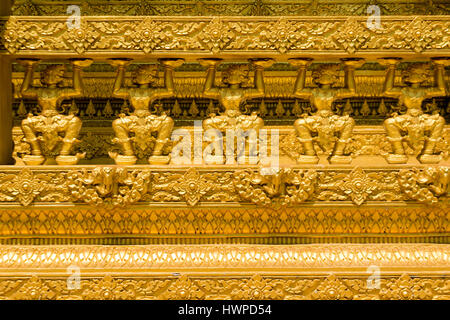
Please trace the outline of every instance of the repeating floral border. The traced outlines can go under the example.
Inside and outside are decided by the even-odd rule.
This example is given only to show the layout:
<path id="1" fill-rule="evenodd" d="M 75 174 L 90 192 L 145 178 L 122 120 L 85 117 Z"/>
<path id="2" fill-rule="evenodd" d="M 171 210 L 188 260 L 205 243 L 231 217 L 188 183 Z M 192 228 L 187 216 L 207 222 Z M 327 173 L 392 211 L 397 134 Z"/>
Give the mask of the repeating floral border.
<path id="1" fill-rule="evenodd" d="M 415 299 L 450 299 L 450 289 L 448 245 L 405 245 L 345 245 L 285 246 L 164 246 L 102 247 L 98 246 L 0 247 L 0 269 L 6 270 L 0 279 L 0 298 L 5 299 L 43 300 L 68 299 L 80 300 L 85 299 L 107 300 L 112 299 L 193 299 L 197 300 L 220 299 L 340 299 L 344 300 L 353 299 Z M 369 276 L 366 272 L 367 266 L 377 265 L 380 269 L 379 288 L 368 287 Z M 75 265 L 80 268 L 80 285 L 69 288 L 66 268 Z M 239 269 L 239 276 L 220 276 L 209 274 L 211 268 Z M 169 273 L 172 268 L 183 272 L 168 276 L 154 275 L 151 270 Z M 336 270 L 343 267 L 352 270 L 352 277 Z M 314 276 L 310 274 L 311 267 L 319 267 L 321 271 Z M 441 271 L 439 276 L 432 275 L 434 268 Z M 284 271 L 281 277 L 277 272 L 281 267 Z M 195 276 L 190 274 L 191 268 L 197 272 Z M 128 276 L 123 275 L 140 273 L 142 275 Z M 149 270 L 143 277 L 142 270 Z"/>
<path id="2" fill-rule="evenodd" d="M 115 2 L 100 0 L 91 1 L 70 0 L 70 4 L 79 5 L 84 15 L 161 15 L 165 16 L 234 15 L 250 16 L 311 15 L 364 15 L 367 11 L 368 4 L 360 1 L 331 0 L 327 1 L 295 0 L 217 0 L 186 0 L 182 1 L 142 0 Z M 450 6 L 443 0 L 436 0 L 424 3 L 418 0 L 400 0 L 394 1 L 376 1 L 382 15 L 403 14 L 449 14 Z M 16 0 L 13 9 L 13 14 L 29 16 L 34 15 L 65 15 L 69 1 L 59 0 L 49 2 L 49 0 Z"/>
<path id="3" fill-rule="evenodd" d="M 146 300 L 276 300 L 430 300 L 448 300 L 450 296 L 450 281 L 449 277 L 420 276 L 404 273 L 403 275 L 380 279 L 380 289 L 367 289 L 367 276 L 338 276 L 334 274 L 321 277 L 276 276 L 255 274 L 251 276 L 230 277 L 226 278 L 206 277 L 193 277 L 185 275 L 177 278 L 133 278 L 108 275 L 103 277 L 81 280 L 79 289 L 71 290 L 67 289 L 67 281 L 36 276 L 19 279 L 0 279 L 0 298 L 14 300 Z"/>
<path id="4" fill-rule="evenodd" d="M 423 166 L 400 169 L 375 169 L 356 167 L 345 169 L 318 169 L 282 168 L 277 172 L 268 175 L 262 174 L 259 168 L 216 170 L 195 167 L 175 169 L 104 166 L 92 167 L 79 166 L 69 169 L 61 168 L 50 170 L 23 168 L 19 170 L 0 172 L 0 203 L 18 204 L 28 208 L 32 203 L 41 204 L 56 204 L 61 203 L 86 204 L 96 207 L 126 207 L 136 204 L 161 204 L 182 203 L 191 207 L 203 203 L 234 203 L 253 204 L 260 207 L 290 207 L 310 202 L 349 202 L 356 206 L 369 202 L 398 202 L 410 201 L 433 205 L 447 206 L 450 189 L 450 166 Z"/>
<path id="5" fill-rule="evenodd" d="M 306 246 L 242 245 L 205 245 L 189 246 L 171 245 L 161 246 L 157 245 L 135 246 L 0 246 L 0 269 L 8 270 L 13 273 L 22 269 L 44 272 L 48 269 L 61 270 L 75 264 L 81 269 L 85 269 L 94 274 L 107 269 L 113 272 L 121 272 L 125 269 L 157 269 L 164 272 L 173 269 L 180 270 L 218 268 L 234 269 L 247 268 L 262 268 L 268 270 L 278 270 L 282 267 L 285 271 L 294 270 L 298 273 L 304 271 L 308 272 L 311 268 L 343 268 L 364 269 L 374 264 L 375 259 L 378 267 L 388 270 L 399 267 L 406 268 L 414 268 L 424 270 L 428 268 L 450 268 L 450 245 L 422 244 L 339 244 L 318 244 Z"/>
<path id="6" fill-rule="evenodd" d="M 175 244 L 240 243 L 263 243 L 278 244 L 319 242 L 319 243 L 342 242 L 358 243 L 362 241 L 375 243 L 381 240 L 391 243 L 409 241 L 430 243 L 439 242 L 448 242 L 450 231 L 448 212 L 446 208 L 402 207 L 382 207 L 376 208 L 321 207 L 287 208 L 283 210 L 268 210 L 264 208 L 237 208 L 233 207 L 197 208 L 134 208 L 109 210 L 105 208 L 54 208 L 2 209 L 2 219 L 0 225 L 1 244 L 27 244 L 38 245 L 58 243 L 103 244 Z M 116 235 L 118 239 L 107 240 Z"/>
<path id="7" fill-rule="evenodd" d="M 12 16 L 8 21 L 4 21 L 2 44 L 10 54 L 28 54 L 32 52 L 46 54 L 63 53 L 80 54 L 105 52 L 109 54 L 166 52 L 181 53 L 188 51 L 200 53 L 273 53 L 313 53 L 327 51 L 340 54 L 372 53 L 379 51 L 385 54 L 390 52 L 417 53 L 437 52 L 444 54 L 450 50 L 450 22 L 447 16 L 384 17 L 381 29 L 372 30 L 366 27 L 367 17 L 266 17 L 249 17 L 244 19 L 235 17 L 105 17 L 81 17 L 81 29 L 69 29 L 66 23 L 67 17 L 26 17 Z"/>

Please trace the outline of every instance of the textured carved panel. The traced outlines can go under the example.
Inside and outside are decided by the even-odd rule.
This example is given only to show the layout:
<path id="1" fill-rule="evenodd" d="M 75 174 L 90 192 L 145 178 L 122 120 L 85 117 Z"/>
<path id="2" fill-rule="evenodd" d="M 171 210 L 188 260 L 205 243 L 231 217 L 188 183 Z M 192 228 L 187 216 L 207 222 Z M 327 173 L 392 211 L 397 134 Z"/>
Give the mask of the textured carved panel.
<path id="1" fill-rule="evenodd" d="M 0 230 L 1 242 L 5 244 L 49 244 L 53 243 L 96 244 L 169 244 L 173 243 L 188 244 L 217 243 L 253 243 L 270 244 L 348 242 L 354 243 L 365 242 L 430 242 L 445 243 L 449 241 L 450 233 L 450 224 L 446 208 L 409 208 L 395 207 L 373 208 L 339 208 L 327 207 L 287 208 L 280 210 L 275 210 L 248 208 L 151 208 L 107 209 L 65 208 L 55 208 L 3 209 Z M 27 240 L 28 237 L 37 235 L 41 237 Z M 70 235 L 73 239 L 62 239 Z M 110 237 L 115 235 L 116 239 Z"/>
<path id="2" fill-rule="evenodd" d="M 259 16 L 302 15 L 366 15 L 369 3 L 356 0 L 349 1 L 341 0 L 295 0 L 222 0 L 218 1 L 212 0 L 206 0 L 163 1 L 147 0 L 117 1 L 113 2 L 102 0 L 89 1 L 71 0 L 16 0 L 13 9 L 13 15 L 66 15 L 67 6 L 75 4 L 81 7 L 83 15 L 152 15 L 179 16 L 224 15 Z M 436 0 L 425 2 L 418 0 L 396 0 L 392 1 L 376 1 L 382 15 L 435 14 L 435 15 L 448 14 L 450 10 L 448 3 L 444 0 Z"/>
<path id="3" fill-rule="evenodd" d="M 74 290 L 67 290 L 67 280 L 42 278 L 35 276 L 29 278 L 0 280 L 0 297 L 4 299 L 33 300 L 93 300 L 139 300 L 143 299 L 170 300 L 295 300 L 434 300 L 448 300 L 450 296 L 450 280 L 446 277 L 421 276 L 409 275 L 405 273 L 401 276 L 380 279 L 380 290 L 367 289 L 367 278 L 330 275 L 316 278 L 308 277 L 259 275 L 222 278 L 210 277 L 196 277 L 182 276 L 178 278 L 167 277 L 161 278 L 136 278 L 107 276 L 82 280 L 80 284 L 80 289 Z"/>
<path id="4" fill-rule="evenodd" d="M 46 269 L 63 269 L 75 264 L 80 268 L 89 270 L 93 273 L 92 269 L 106 269 L 117 272 L 123 272 L 123 268 L 136 269 L 158 269 L 162 272 L 168 272 L 172 269 L 180 270 L 217 268 L 222 269 L 263 268 L 267 270 L 277 270 L 282 268 L 286 271 L 295 271 L 299 274 L 306 272 L 311 268 L 319 268 L 326 267 L 330 269 L 343 268 L 351 268 L 363 270 L 373 264 L 373 256 L 377 257 L 377 266 L 391 272 L 395 267 L 402 267 L 406 269 L 427 269 L 447 267 L 450 262 L 449 245 L 406 244 L 400 245 L 376 244 L 370 246 L 343 244 L 339 245 L 325 244 L 323 245 L 295 246 L 261 246 L 241 245 L 181 246 L 177 245 L 159 246 L 82 246 L 78 247 L 64 246 L 9 246 L 0 248 L 0 269 L 9 269 L 11 273 L 21 269 L 35 270 Z"/>
<path id="5" fill-rule="evenodd" d="M 374 30 L 368 29 L 366 25 L 366 17 L 312 18 L 248 18 L 244 20 L 232 17 L 166 18 L 154 17 L 116 18 L 82 17 L 81 28 L 68 30 L 65 18 L 43 18 L 11 17 L 5 26 L 3 44 L 9 53 L 31 53 L 51 54 L 54 52 L 70 54 L 98 53 L 104 52 L 110 54 L 148 54 L 152 52 L 170 52 L 178 54 L 193 51 L 201 53 L 261 53 L 265 54 L 276 53 L 313 53 L 328 51 L 340 54 L 351 53 L 373 53 L 378 52 L 384 54 L 401 51 L 412 54 L 432 52 L 438 50 L 441 55 L 449 52 L 449 29 L 450 23 L 446 17 L 416 16 L 418 17 L 385 17 L 382 22 L 382 29 Z"/>
<path id="6" fill-rule="evenodd" d="M 251 203 L 264 207 L 295 206 L 306 202 L 339 201 L 359 206 L 366 202 L 391 202 L 416 201 L 428 204 L 447 203 L 450 187 L 450 168 L 445 166 L 425 167 L 413 167 L 402 169 L 365 169 L 358 167 L 347 169 L 335 170 L 312 169 L 281 169 L 276 173 L 269 175 L 262 175 L 258 169 L 232 169 L 217 171 L 204 168 L 191 168 L 182 172 L 172 169 L 141 169 L 130 167 L 101 166 L 96 168 L 79 166 L 73 169 L 43 170 L 32 170 L 26 167 L 20 170 L 0 172 L 0 203 L 14 203 L 28 206 L 32 203 L 58 203 L 62 202 L 75 203 L 84 203 L 94 206 L 115 206 L 124 207 L 139 203 L 176 203 L 194 206 L 200 203 Z"/>
<path id="7" fill-rule="evenodd" d="M 348 245 L 338 247 L 325 245 L 304 247 L 294 246 L 212 246 L 191 248 L 186 246 L 150 247 L 9 247 L 0 249 L 0 268 L 7 271 L 0 279 L 0 297 L 8 299 L 260 299 L 448 299 L 450 295 L 448 273 L 448 245 L 414 245 L 391 246 L 387 245 L 356 246 Z M 80 287 L 70 290 L 68 286 L 66 267 L 75 265 L 80 268 Z M 379 265 L 381 278 L 378 289 L 368 287 L 367 266 Z M 237 270 L 239 275 L 216 276 L 208 273 L 212 270 Z M 155 269 L 168 275 L 163 276 L 152 274 Z M 440 276 L 432 275 L 434 270 L 440 270 Z M 182 271 L 182 275 L 174 275 L 173 270 Z M 316 275 L 311 276 L 311 268 L 316 268 Z M 191 275 L 189 270 L 195 270 L 197 275 Z M 346 268 L 346 272 L 337 271 L 342 267 Z M 132 277 L 124 274 L 140 273 Z M 283 270 L 283 275 L 279 275 L 279 270 Z"/>

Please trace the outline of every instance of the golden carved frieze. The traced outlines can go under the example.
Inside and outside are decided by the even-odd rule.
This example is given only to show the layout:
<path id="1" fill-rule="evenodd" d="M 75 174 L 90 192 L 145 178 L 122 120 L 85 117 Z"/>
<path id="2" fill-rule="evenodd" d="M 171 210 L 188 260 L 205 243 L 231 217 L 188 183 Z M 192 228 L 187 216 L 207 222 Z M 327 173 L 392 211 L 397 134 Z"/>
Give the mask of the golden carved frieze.
<path id="1" fill-rule="evenodd" d="M 219 269 L 240 270 L 244 268 L 255 269 L 294 271 L 299 274 L 315 268 L 321 268 L 326 267 L 330 270 L 341 268 L 350 268 L 356 271 L 363 271 L 374 263 L 375 256 L 377 266 L 391 272 L 399 267 L 406 269 L 419 271 L 448 269 L 450 261 L 449 245 L 425 244 L 342 244 L 338 245 L 328 244 L 315 244 L 310 246 L 238 245 L 213 245 L 183 246 L 176 245 L 158 246 L 58 246 L 0 246 L 0 270 L 12 273 L 22 269 L 39 273 L 45 273 L 45 269 L 62 270 L 74 264 L 83 269 L 89 270 L 94 273 L 104 270 L 119 273 L 125 268 L 134 269 L 158 269 L 162 272 L 168 272 L 172 269 L 181 270 L 214 268 Z"/>
<path id="2" fill-rule="evenodd" d="M 254 246 L 199 246 L 193 247 L 167 246 L 99 247 L 95 246 L 73 247 L 54 246 L 50 247 L 0 247 L 0 269 L 2 273 L 0 280 L 0 296 L 9 299 L 204 299 L 432 299 L 447 299 L 450 295 L 448 273 L 448 245 L 343 245 L 290 246 Z M 71 266 L 76 266 L 80 269 L 79 286 L 69 288 L 66 269 Z M 380 279 L 376 286 L 369 286 L 369 268 L 375 265 L 380 269 Z M 238 276 L 231 273 L 222 276 L 216 273 L 221 270 L 240 271 Z"/>
<path id="3" fill-rule="evenodd" d="M 69 192 L 69 199 L 76 201 L 80 201 L 95 206 L 106 204 L 110 204 L 116 206 L 126 206 L 137 202 L 147 193 L 151 177 L 151 171 L 146 169 L 140 170 L 130 170 L 120 167 L 98 167 L 89 172 L 86 170 L 75 170 L 68 172 L 65 176 L 65 183 Z"/>
<path id="4" fill-rule="evenodd" d="M 249 201 L 255 204 L 263 206 L 272 205 L 291 206 L 302 203 L 311 198 L 315 190 L 317 182 L 317 172 L 313 170 L 300 170 L 296 171 L 287 169 L 276 172 L 270 175 L 264 175 L 259 172 L 251 170 L 242 170 L 234 172 L 234 184 L 236 191 L 242 199 Z"/>
<path id="5" fill-rule="evenodd" d="M 367 17 L 337 17 L 332 19 L 316 17 L 248 17 L 244 20 L 237 17 L 199 17 L 193 18 L 179 17 L 81 17 L 81 29 L 68 29 L 66 22 L 68 17 L 55 17 L 49 18 L 12 16 L 8 21 L 4 21 L 3 45 L 10 54 L 35 54 L 50 55 L 54 52 L 69 54 L 82 54 L 97 53 L 139 55 L 155 52 L 183 54 L 188 51 L 204 54 L 217 53 L 286 54 L 311 54 L 324 51 L 340 55 L 347 54 L 382 53 L 397 52 L 401 49 L 404 54 L 430 53 L 437 52 L 442 55 L 450 51 L 448 38 L 450 22 L 446 16 L 408 16 L 384 17 L 381 29 L 370 30 L 366 25 Z"/>
<path id="6" fill-rule="evenodd" d="M 171 16 L 233 15 L 246 16 L 280 16 L 301 15 L 305 16 L 316 15 L 366 15 L 368 6 L 372 3 L 366 3 L 356 0 L 321 0 L 317 1 L 307 0 L 210 0 L 187 0 L 181 1 L 143 0 L 119 1 L 113 2 L 102 0 L 89 1 L 75 0 L 16 0 L 13 7 L 13 15 L 38 16 L 63 15 L 67 13 L 67 5 L 78 5 L 83 15 L 95 15 L 99 16 L 110 15 L 148 15 Z M 448 14 L 450 10 L 448 3 L 444 0 L 436 0 L 425 2 L 418 0 L 392 0 L 376 2 L 382 15 L 415 14 L 432 14 L 437 15 Z"/>
<path id="7" fill-rule="evenodd" d="M 391 243 L 403 242 L 448 243 L 450 236 L 450 226 L 447 208 L 427 207 L 408 207 L 392 206 L 348 208 L 326 206 L 322 207 L 291 208 L 287 207 L 280 210 L 270 210 L 263 208 L 226 206 L 221 207 L 165 208 L 158 207 L 110 208 L 95 208 L 58 206 L 54 208 L 3 208 L 0 226 L 0 243 L 5 244 L 42 245 L 47 244 L 127 244 L 131 245 L 144 244 L 204 244 L 217 243 L 282 244 L 336 243 L 376 243 L 380 241 Z"/>
<path id="8" fill-rule="evenodd" d="M 380 279 L 380 289 L 367 289 L 367 276 L 337 276 L 333 274 L 320 277 L 276 276 L 255 274 L 251 276 L 231 276 L 226 278 L 185 276 L 175 278 L 171 277 L 162 278 L 152 277 L 143 278 L 137 277 L 120 277 L 108 275 L 103 277 L 84 279 L 80 281 L 80 289 L 72 290 L 67 290 L 67 280 L 55 279 L 47 277 L 24 277 L 4 280 L 0 278 L 0 297 L 4 299 L 21 300 L 170 300 L 346 300 L 448 300 L 450 296 L 449 285 L 450 281 L 447 277 L 421 276 L 405 273 L 400 276 L 389 277 Z"/>
<path id="9" fill-rule="evenodd" d="M 54 202 L 66 201 L 68 200 L 66 182 L 65 176 L 55 173 L 35 173 L 27 168 L 22 170 L 17 174 L 0 174 L 1 186 L 0 198 L 2 202 L 15 201 L 24 206 L 29 206 L 37 197 L 45 202 Z"/>
<path id="10" fill-rule="evenodd" d="M 265 175 L 260 169 L 249 169 L 217 170 L 202 168 L 191 168 L 182 173 L 174 169 L 146 169 L 129 167 L 101 166 L 99 167 L 82 167 L 74 169 L 42 170 L 32 170 L 28 168 L 9 172 L 5 171 L 0 173 L 0 200 L 4 203 L 17 203 L 27 207 L 32 203 L 84 203 L 94 206 L 108 205 L 119 206 L 127 206 L 138 203 L 175 203 L 194 206 L 200 203 L 253 203 L 259 206 L 275 206 L 279 204 L 291 206 L 307 203 L 326 201 L 341 201 L 359 206 L 366 202 L 402 202 L 415 201 L 426 204 L 439 203 L 446 206 L 450 188 L 450 177 L 449 166 L 414 167 L 399 169 L 362 168 L 358 167 L 346 169 L 307 169 L 283 168 Z"/>

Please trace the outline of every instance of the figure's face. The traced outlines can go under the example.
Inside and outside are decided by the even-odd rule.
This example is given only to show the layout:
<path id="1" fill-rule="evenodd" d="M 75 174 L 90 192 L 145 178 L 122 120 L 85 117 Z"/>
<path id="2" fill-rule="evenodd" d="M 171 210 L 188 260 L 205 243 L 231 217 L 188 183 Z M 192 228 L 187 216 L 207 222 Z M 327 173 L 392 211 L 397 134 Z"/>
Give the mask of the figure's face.
<path id="1" fill-rule="evenodd" d="M 426 81 L 429 73 L 429 70 L 425 64 L 417 64 L 419 65 L 412 66 L 402 72 L 402 79 L 404 83 L 409 85 L 416 84 L 420 84 Z"/>
<path id="2" fill-rule="evenodd" d="M 426 80 L 424 76 L 423 75 L 416 72 L 409 72 L 411 73 L 404 74 L 403 77 L 403 82 L 407 84 L 418 84 L 422 83 Z"/>
<path id="3" fill-rule="evenodd" d="M 331 85 L 337 82 L 338 80 L 338 73 L 337 71 L 335 72 L 330 71 L 326 72 L 316 71 L 313 76 L 314 82 L 319 85 Z"/>
<path id="4" fill-rule="evenodd" d="M 49 85 L 50 86 L 56 85 L 62 82 L 63 83 L 65 70 L 63 66 L 61 66 L 54 69 L 46 70 L 45 73 L 45 84 Z"/>
<path id="5" fill-rule="evenodd" d="M 149 67 L 147 68 L 141 68 L 137 70 L 134 74 L 134 83 L 138 84 L 139 85 L 144 85 L 151 84 L 157 81 L 158 77 L 158 71 L 156 67 Z"/>
<path id="6" fill-rule="evenodd" d="M 249 71 L 248 67 L 241 66 L 243 67 L 233 68 L 227 71 L 224 76 L 223 81 L 225 84 L 234 85 L 242 84 L 247 82 L 249 75 Z"/>

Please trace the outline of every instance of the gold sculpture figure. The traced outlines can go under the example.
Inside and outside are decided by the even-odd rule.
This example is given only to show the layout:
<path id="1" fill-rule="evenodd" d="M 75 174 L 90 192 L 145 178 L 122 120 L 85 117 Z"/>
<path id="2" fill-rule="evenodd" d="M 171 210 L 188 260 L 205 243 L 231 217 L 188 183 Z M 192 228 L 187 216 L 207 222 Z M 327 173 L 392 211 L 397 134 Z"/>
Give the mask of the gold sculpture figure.
<path id="1" fill-rule="evenodd" d="M 384 88 L 384 94 L 385 96 L 399 99 L 399 104 L 404 105 L 407 109 L 406 114 L 402 115 L 395 114 L 384 122 L 384 125 L 387 137 L 392 146 L 393 152 L 387 156 L 388 163 L 406 163 L 408 159 L 403 143 L 406 142 L 415 152 L 420 162 L 429 164 L 438 163 L 442 160 L 442 155 L 435 153 L 436 143 L 442 136 L 446 120 L 437 113 L 432 115 L 424 114 L 422 110 L 422 103 L 425 99 L 434 97 L 445 96 L 447 92 L 444 76 L 444 70 L 445 66 L 450 64 L 450 58 L 433 58 L 435 69 L 434 75 L 436 87 L 422 87 L 421 84 L 427 80 L 430 74 L 429 63 L 414 63 L 409 65 L 402 73 L 402 78 L 406 86 L 402 87 L 398 87 L 394 86 L 396 64 L 402 59 L 399 58 L 385 58 L 379 60 L 381 64 L 387 65 L 387 73 Z"/>
<path id="2" fill-rule="evenodd" d="M 23 161 L 28 165 L 39 165 L 45 162 L 45 164 L 54 164 L 55 160 L 58 165 L 73 165 L 85 156 L 81 154 L 71 155 L 71 153 L 74 143 L 79 142 L 78 137 L 82 124 L 81 120 L 73 114 L 67 115 L 62 114 L 57 110 L 65 99 L 80 97 L 83 93 L 82 77 L 81 76 L 82 68 L 87 67 L 93 62 L 89 59 L 72 59 L 71 61 L 73 68 L 73 88 L 61 87 L 60 86 L 64 79 L 65 67 L 62 65 L 49 65 L 41 74 L 41 79 L 42 87 L 32 87 L 33 80 L 34 68 L 39 60 L 33 59 L 23 59 L 18 60 L 26 69 L 26 74 L 21 89 L 22 98 L 36 99 L 41 110 L 40 114 L 36 116 L 29 114 L 27 118 L 23 120 L 21 126 L 25 137 L 25 141 L 31 146 L 31 155 L 24 156 Z M 61 141 L 63 145 L 58 149 Z"/>
<path id="3" fill-rule="evenodd" d="M 298 163 L 304 163 L 313 164 L 318 163 L 319 159 L 316 153 L 313 142 L 317 143 L 322 150 L 330 155 L 329 162 L 334 163 L 347 164 L 352 162 L 351 156 L 344 154 L 345 148 L 350 140 L 355 122 L 349 115 L 341 116 L 334 114 L 332 110 L 332 104 L 335 100 L 349 98 L 355 96 L 355 81 L 354 76 L 355 68 L 360 66 L 364 63 L 363 59 L 356 58 L 340 59 L 345 67 L 345 88 L 332 88 L 332 85 L 337 82 L 340 68 L 339 64 L 321 64 L 312 74 L 313 81 L 319 86 L 316 88 L 305 88 L 306 74 L 307 66 L 311 63 L 312 59 L 306 58 L 294 58 L 289 60 L 290 63 L 299 67 L 298 74 L 293 95 L 298 98 L 305 99 L 309 99 L 311 103 L 318 110 L 315 114 L 311 116 L 304 115 L 303 118 L 296 120 L 294 124 L 298 137 L 304 149 L 304 154 L 300 155 L 298 159 Z"/>
<path id="4" fill-rule="evenodd" d="M 166 86 L 162 87 L 151 86 L 158 80 L 158 65 L 153 64 L 149 65 L 141 65 L 133 74 L 133 81 L 136 87 L 125 87 L 124 84 L 126 66 L 130 61 L 130 59 L 111 59 L 111 64 L 118 67 L 118 73 L 114 87 L 113 97 L 128 99 L 134 109 L 132 115 L 121 114 L 119 119 L 113 120 L 113 128 L 116 136 L 113 141 L 121 145 L 124 154 L 120 155 L 111 152 L 109 157 L 113 158 L 118 165 L 134 165 L 139 158 L 152 154 L 148 160 L 149 164 L 168 164 L 171 156 L 163 155 L 163 149 L 170 140 L 170 136 L 174 125 L 173 119 L 163 113 L 162 115 L 157 115 L 150 112 L 149 108 L 156 99 L 167 98 L 174 96 L 174 69 L 184 63 L 184 59 L 159 59 L 159 62 L 164 66 L 165 72 L 164 81 Z M 156 134 L 156 141 L 151 135 Z"/>
<path id="5" fill-rule="evenodd" d="M 249 82 L 249 65 L 231 65 L 222 72 L 222 81 L 225 87 L 214 87 L 217 64 L 223 59 L 206 58 L 208 59 L 199 59 L 200 64 L 207 67 L 207 74 L 203 92 L 203 97 L 218 100 L 225 110 L 223 114 L 219 115 L 212 114 L 211 117 L 203 121 L 203 130 L 216 129 L 223 133 L 229 130 L 240 130 L 244 131 L 251 130 L 255 130 L 256 135 L 264 125 L 264 121 L 254 112 L 250 115 L 245 115 L 241 113 L 240 108 L 243 103 L 249 99 L 256 98 L 262 98 L 265 94 L 265 89 L 263 76 L 264 68 L 268 68 L 274 63 L 274 59 L 250 59 L 249 62 L 255 66 L 254 87 L 248 87 L 244 86 Z"/>

